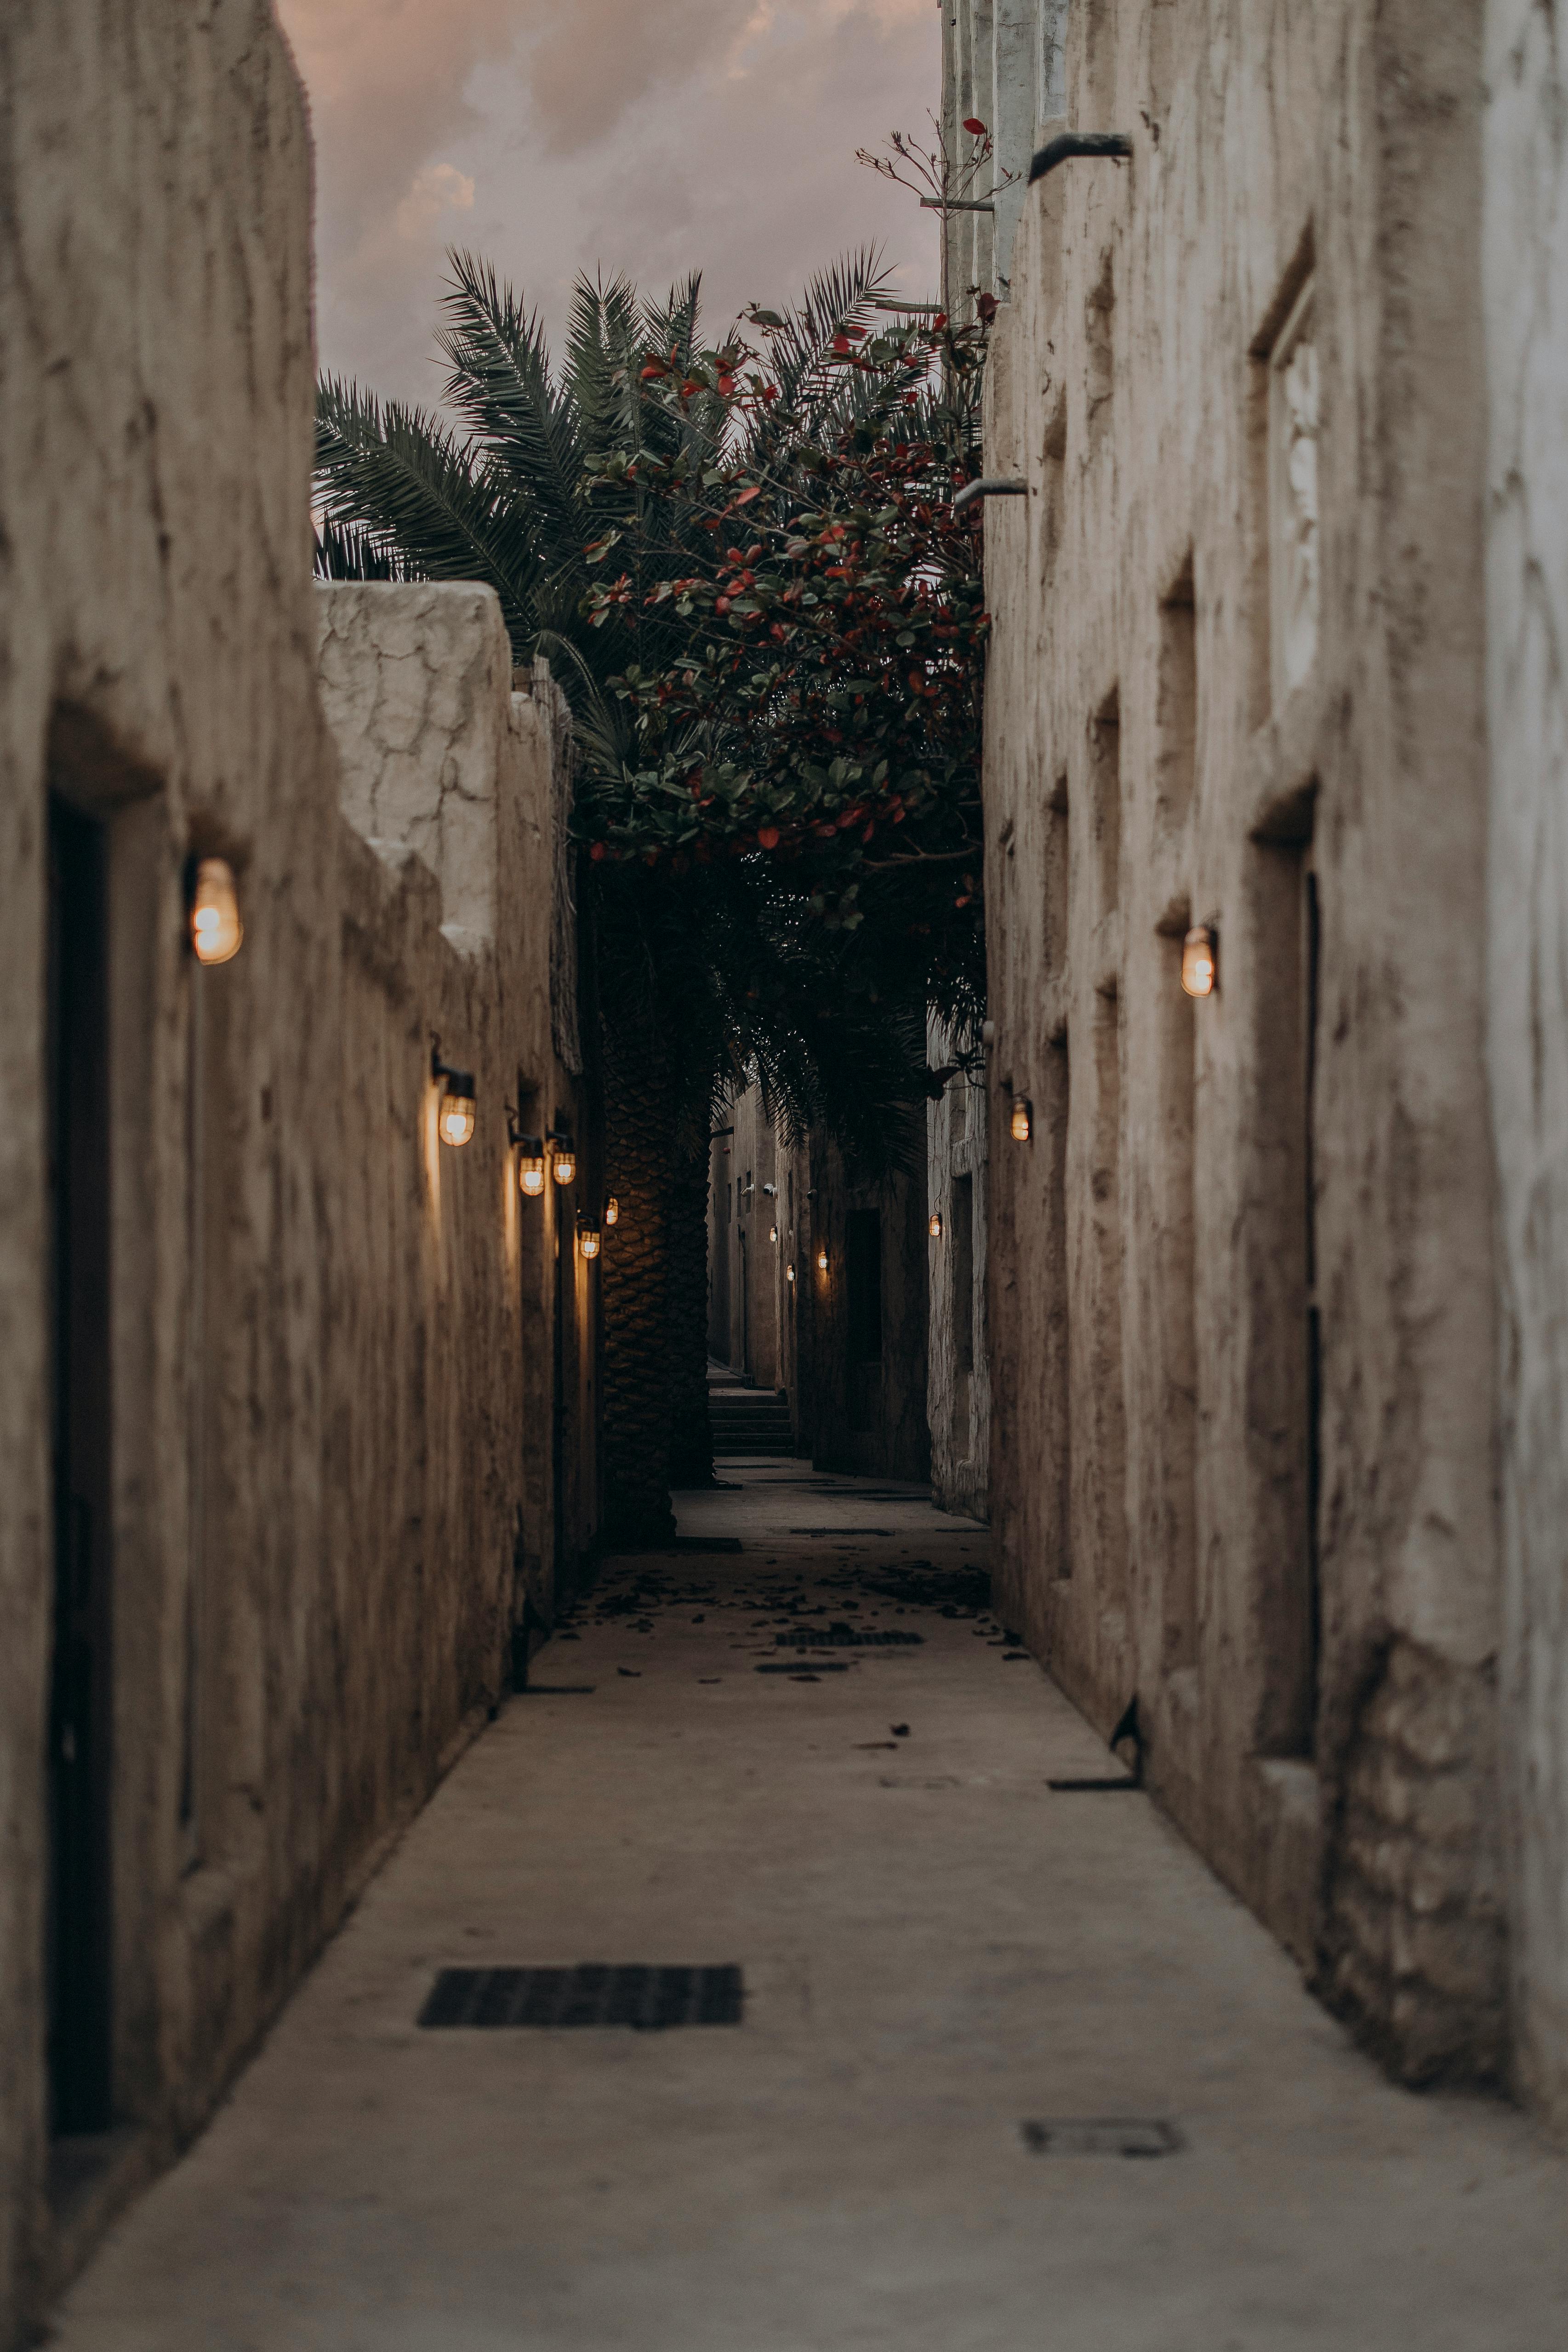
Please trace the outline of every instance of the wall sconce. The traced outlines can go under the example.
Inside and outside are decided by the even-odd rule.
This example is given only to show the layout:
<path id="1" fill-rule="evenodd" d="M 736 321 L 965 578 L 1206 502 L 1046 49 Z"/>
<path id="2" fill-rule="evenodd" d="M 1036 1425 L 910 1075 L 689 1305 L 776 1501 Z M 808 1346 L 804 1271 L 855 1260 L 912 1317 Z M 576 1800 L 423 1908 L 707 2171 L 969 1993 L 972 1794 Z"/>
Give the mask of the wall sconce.
<path id="1" fill-rule="evenodd" d="M 511 1145 L 518 1153 L 518 1179 L 520 1191 L 528 1197 L 536 1198 L 543 1193 L 545 1180 L 544 1143 L 541 1138 L 522 1133 L 519 1129 L 517 1113 L 508 1105 L 508 1135 Z"/>
<path id="2" fill-rule="evenodd" d="M 597 1258 L 601 1249 L 601 1236 L 599 1229 L 590 1222 L 580 1219 L 578 1225 L 578 1245 L 584 1259 Z"/>
<path id="3" fill-rule="evenodd" d="M 822 1245 L 818 1250 L 816 1261 L 819 1271 L 826 1273 L 829 1267 L 829 1254 L 826 1246 Z"/>
<path id="4" fill-rule="evenodd" d="M 941 1240 L 944 1231 L 944 1221 L 940 1212 L 934 1212 L 929 1218 L 928 1232 L 931 1238 L 935 1240 Z"/>
<path id="5" fill-rule="evenodd" d="M 764 1197 L 770 1198 L 777 1198 L 777 1188 L 775 1184 L 769 1182 L 764 1184 L 761 1188 Z"/>
<path id="6" fill-rule="evenodd" d="M 786 1277 L 787 1283 L 792 1286 L 796 1283 L 796 1270 L 793 1264 L 789 1264 L 786 1268 Z"/>
<path id="7" fill-rule="evenodd" d="M 442 1142 L 452 1148 L 461 1148 L 470 1140 L 475 1131 L 476 1113 L 475 1075 L 448 1065 L 441 1058 L 439 1038 L 432 1037 L 431 1076 L 443 1088 L 438 1115 L 438 1129 Z"/>
<path id="8" fill-rule="evenodd" d="M 1010 1119 L 1010 1132 L 1012 1139 L 1020 1142 L 1030 1142 L 1032 1136 L 1032 1110 L 1028 1099 L 1019 1094 L 1013 1098 Z"/>
<path id="9" fill-rule="evenodd" d="M 1182 987 L 1190 997 L 1202 998 L 1211 995 L 1217 987 L 1217 934 L 1211 927 L 1201 925 L 1188 929 L 1184 940 L 1181 975 Z"/>
<path id="10" fill-rule="evenodd" d="M 618 1224 L 620 1217 L 620 1209 L 618 1198 L 612 1195 L 608 1197 L 605 1203 L 603 1216 L 604 1224 L 608 1227 L 613 1227 Z"/>
<path id="11" fill-rule="evenodd" d="M 553 1150 L 553 1173 L 556 1183 L 563 1188 L 570 1186 L 576 1181 L 577 1159 L 574 1143 L 570 1131 L 563 1129 L 551 1129 L 546 1140 Z"/>
<path id="12" fill-rule="evenodd" d="M 196 865 L 192 893 L 189 921 L 192 946 L 197 961 L 204 966 L 218 965 L 228 961 L 238 952 L 244 935 L 234 874 L 227 862 L 220 858 L 204 858 Z"/>
<path id="13" fill-rule="evenodd" d="M 769 1236 L 770 1244 L 777 1245 L 779 1239 L 779 1230 L 776 1223 L 770 1226 Z"/>

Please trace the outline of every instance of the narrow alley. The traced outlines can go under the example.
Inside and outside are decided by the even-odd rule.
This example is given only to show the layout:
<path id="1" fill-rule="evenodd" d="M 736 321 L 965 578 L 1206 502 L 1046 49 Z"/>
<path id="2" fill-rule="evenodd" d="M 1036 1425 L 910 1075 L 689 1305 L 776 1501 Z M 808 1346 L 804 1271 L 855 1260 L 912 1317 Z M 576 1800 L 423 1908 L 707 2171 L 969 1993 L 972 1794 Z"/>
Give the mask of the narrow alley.
<path id="1" fill-rule="evenodd" d="M 1293 1964 L 1138 1791 L 1051 1783 L 1115 1781 L 1121 1767 L 988 1609 L 984 1529 L 934 1512 L 924 1491 L 762 1455 L 725 1460 L 723 1490 L 679 1496 L 679 1549 L 613 1560 L 421 1814 L 197 2144 L 114 2230 L 57 2315 L 57 2352 L 844 2352 L 863 2346 L 913 2352 L 1275 2352 L 1420 2346 L 1428 2352 L 1547 2352 L 1568 2326 L 1567 2166 L 1523 2116 L 1489 2099 L 1410 2095 L 1389 2084 L 1308 1994 Z M 442 1970 L 583 1967 L 738 1969 L 742 2013 L 726 2025 L 726 1980 L 709 1980 L 714 2022 L 660 2032 L 560 2017 L 552 2026 L 418 2023 Z M 447 1988 L 437 2014 L 472 2016 L 473 1994 Z M 589 1979 L 577 1996 L 602 2016 L 603 1986 Z M 489 2003 L 504 2015 L 518 1996 L 493 1980 Z"/>

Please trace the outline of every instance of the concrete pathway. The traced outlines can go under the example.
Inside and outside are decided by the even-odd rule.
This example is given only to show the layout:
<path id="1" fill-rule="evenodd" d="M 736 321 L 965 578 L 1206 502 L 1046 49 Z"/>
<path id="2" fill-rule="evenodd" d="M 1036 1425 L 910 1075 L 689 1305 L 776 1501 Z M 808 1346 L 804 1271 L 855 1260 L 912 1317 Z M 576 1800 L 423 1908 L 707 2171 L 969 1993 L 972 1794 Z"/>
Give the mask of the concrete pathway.
<path id="1" fill-rule="evenodd" d="M 773 1461 L 727 1466 L 741 1491 L 686 1499 L 683 1530 L 745 1549 L 613 1563 L 576 1625 L 535 1660 L 534 1683 L 462 1761 L 408 1836 L 201 2142 L 119 2227 L 57 2317 L 57 2352 L 1560 2352 L 1568 2342 L 1568 2164 L 1500 2104 L 1407 2095 L 1389 2087 L 1302 1991 L 1295 1970 L 1138 1794 L 1055 1794 L 1048 1778 L 1104 1773 L 1109 1759 L 1073 1711 L 977 1606 L 985 1538 L 911 1494 Z M 740 2027 L 420 2031 L 414 2021 L 440 1967 L 593 1961 L 740 1964 L 747 1993 Z M 1180 2149 L 1151 2158 L 1030 2148 L 1024 2125 L 1119 2118 L 1175 2126 Z M 916 1643 L 781 1650 L 779 1633 L 838 1626 L 920 1634 Z"/>

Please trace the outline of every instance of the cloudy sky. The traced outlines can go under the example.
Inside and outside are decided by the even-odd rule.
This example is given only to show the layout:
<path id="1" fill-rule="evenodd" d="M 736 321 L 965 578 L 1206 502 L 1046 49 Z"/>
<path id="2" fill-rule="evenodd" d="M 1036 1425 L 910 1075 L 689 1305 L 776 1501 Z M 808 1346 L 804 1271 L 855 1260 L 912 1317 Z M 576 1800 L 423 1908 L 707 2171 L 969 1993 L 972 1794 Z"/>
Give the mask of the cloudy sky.
<path id="1" fill-rule="evenodd" d="M 695 267 L 704 273 L 707 323 L 716 339 L 744 300 L 786 300 L 805 274 L 860 242 L 881 243 L 913 296 L 927 292 L 936 270 L 934 215 L 855 163 L 856 146 L 881 147 L 893 129 L 922 131 L 939 90 L 939 0 L 276 0 L 309 91 L 317 150 L 319 341 L 322 363 L 391 394 L 429 402 L 440 395 L 432 340 L 446 246 L 469 246 L 494 262 L 556 328 L 578 269 L 622 270 L 659 291 Z"/>

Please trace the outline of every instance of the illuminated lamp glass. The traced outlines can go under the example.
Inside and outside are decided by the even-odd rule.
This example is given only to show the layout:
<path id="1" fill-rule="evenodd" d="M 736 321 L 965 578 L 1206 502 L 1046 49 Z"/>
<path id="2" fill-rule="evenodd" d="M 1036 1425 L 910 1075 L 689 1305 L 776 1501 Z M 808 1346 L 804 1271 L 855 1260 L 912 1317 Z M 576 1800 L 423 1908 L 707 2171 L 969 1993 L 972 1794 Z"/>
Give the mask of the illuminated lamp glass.
<path id="1" fill-rule="evenodd" d="M 219 965 L 231 960 L 239 950 L 244 935 L 234 874 L 227 862 L 220 858 L 201 859 L 196 868 L 190 914 L 190 934 L 194 955 L 203 965 Z"/>

